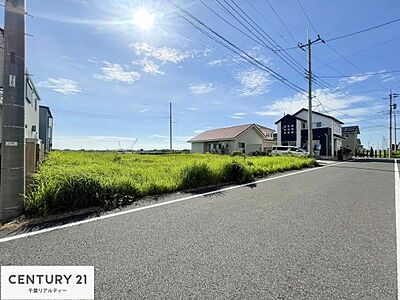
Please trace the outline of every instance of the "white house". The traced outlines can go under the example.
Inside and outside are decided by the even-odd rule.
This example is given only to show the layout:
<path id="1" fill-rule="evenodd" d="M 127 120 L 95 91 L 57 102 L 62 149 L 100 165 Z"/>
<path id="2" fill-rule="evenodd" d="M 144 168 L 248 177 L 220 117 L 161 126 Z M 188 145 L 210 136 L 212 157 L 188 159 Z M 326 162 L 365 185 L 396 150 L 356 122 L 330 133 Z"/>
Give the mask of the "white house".
<path id="1" fill-rule="evenodd" d="M 243 125 L 229 127 L 210 130 L 204 132 L 189 140 L 192 146 L 192 153 L 207 153 L 230 154 L 239 151 L 248 154 L 257 151 L 264 151 L 268 148 L 272 147 L 274 143 L 274 139 L 273 136 L 274 130 L 257 124 L 247 124 Z"/>
<path id="2" fill-rule="evenodd" d="M 40 98 L 38 93 L 32 81 L 30 76 L 27 74 L 25 78 L 26 87 L 25 92 L 26 93 L 25 98 L 25 138 L 35 140 L 40 144 L 39 137 L 39 104 Z"/>
<path id="3" fill-rule="evenodd" d="M 331 116 L 313 111 L 312 114 L 313 125 L 312 123 L 313 133 L 312 131 L 314 150 L 321 156 L 328 157 L 335 156 L 337 151 L 342 147 L 342 141 L 344 138 L 342 135 L 342 126 L 343 122 Z M 277 144 L 279 145 L 294 146 L 307 149 L 308 131 L 307 126 L 308 114 L 308 110 L 303 108 L 294 114 L 293 115 L 287 114 L 276 122 L 277 128 Z"/>

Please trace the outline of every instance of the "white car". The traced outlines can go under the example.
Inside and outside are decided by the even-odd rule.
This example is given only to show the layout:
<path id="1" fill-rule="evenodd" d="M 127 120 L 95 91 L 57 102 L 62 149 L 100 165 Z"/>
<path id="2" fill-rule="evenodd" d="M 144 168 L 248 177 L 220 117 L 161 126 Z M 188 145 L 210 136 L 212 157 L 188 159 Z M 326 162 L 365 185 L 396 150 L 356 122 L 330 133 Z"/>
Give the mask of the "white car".
<path id="1" fill-rule="evenodd" d="M 300 148 L 292 146 L 274 146 L 272 149 L 271 154 L 274 155 L 287 155 L 289 154 L 299 156 L 307 156 L 308 154 L 308 152 Z"/>

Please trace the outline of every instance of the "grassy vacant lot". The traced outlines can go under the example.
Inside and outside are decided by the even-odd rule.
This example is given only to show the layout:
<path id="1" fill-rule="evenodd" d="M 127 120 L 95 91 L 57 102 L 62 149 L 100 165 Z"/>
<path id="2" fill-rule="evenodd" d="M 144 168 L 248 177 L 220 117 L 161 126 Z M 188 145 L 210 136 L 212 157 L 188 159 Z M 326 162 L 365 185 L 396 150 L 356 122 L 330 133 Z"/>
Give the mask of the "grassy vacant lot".
<path id="1" fill-rule="evenodd" d="M 291 169 L 296 169 L 315 165 L 315 160 L 308 158 L 286 157 L 252 157 L 248 158 L 214 155 L 179 154 L 173 155 L 150 155 L 105 153 L 97 152 L 53 151 L 34 177 L 34 184 L 28 193 L 26 199 L 26 210 L 32 215 L 44 215 L 76 209 L 97 206 L 108 209 L 131 203 L 141 197 L 224 182 L 244 182 L 256 177 Z"/>

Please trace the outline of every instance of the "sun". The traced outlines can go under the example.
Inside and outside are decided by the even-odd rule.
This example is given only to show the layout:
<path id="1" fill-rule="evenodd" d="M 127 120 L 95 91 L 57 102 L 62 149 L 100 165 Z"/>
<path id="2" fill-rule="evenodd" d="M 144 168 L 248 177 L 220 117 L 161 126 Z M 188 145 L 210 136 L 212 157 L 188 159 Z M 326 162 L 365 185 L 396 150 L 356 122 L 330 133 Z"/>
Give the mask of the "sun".
<path id="1" fill-rule="evenodd" d="M 132 23 L 140 28 L 145 31 L 150 29 L 154 27 L 155 21 L 155 14 L 151 13 L 145 9 L 141 8 L 134 13 L 132 19 Z"/>

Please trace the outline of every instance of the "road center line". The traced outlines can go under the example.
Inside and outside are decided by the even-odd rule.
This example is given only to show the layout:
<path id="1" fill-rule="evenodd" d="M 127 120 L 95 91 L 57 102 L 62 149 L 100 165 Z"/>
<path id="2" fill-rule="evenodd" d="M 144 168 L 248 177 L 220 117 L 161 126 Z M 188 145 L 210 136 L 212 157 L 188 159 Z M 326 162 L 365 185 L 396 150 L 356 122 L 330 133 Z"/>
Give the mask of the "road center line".
<path id="1" fill-rule="evenodd" d="M 394 160 L 395 180 L 395 205 L 396 227 L 396 246 L 397 252 L 396 250 L 397 270 L 397 293 L 398 297 L 396 298 L 400 299 L 400 176 L 399 169 L 397 161 L 397 159 Z"/>
<path id="2" fill-rule="evenodd" d="M 136 208 L 115 213 L 112 213 L 101 216 L 57 226 L 22 234 L 8 237 L 0 239 L 0 243 L 37 235 L 57 230 L 75 226 L 88 223 L 110 218 L 132 213 L 144 210 L 167 205 L 180 202 L 202 197 L 222 192 L 224 192 L 244 187 L 252 185 L 266 182 L 282 178 L 296 175 L 312 171 L 320 170 L 329 167 L 345 163 L 347 162 L 341 162 L 339 163 L 335 163 L 316 168 L 312 168 L 290 173 L 268 178 L 263 179 L 245 184 L 237 185 L 232 186 L 209 192 L 189 196 L 177 199 Z"/>

